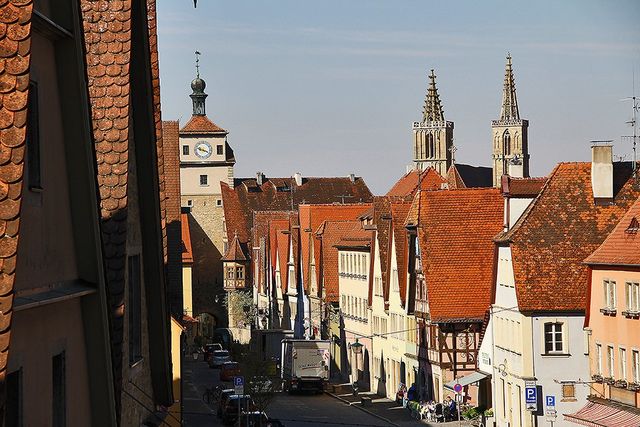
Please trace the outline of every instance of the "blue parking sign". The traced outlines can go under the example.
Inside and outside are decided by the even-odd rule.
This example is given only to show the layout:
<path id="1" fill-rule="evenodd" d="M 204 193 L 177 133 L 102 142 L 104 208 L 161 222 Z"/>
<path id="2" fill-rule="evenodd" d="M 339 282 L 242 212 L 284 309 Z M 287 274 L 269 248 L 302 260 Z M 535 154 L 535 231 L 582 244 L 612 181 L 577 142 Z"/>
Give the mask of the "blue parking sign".
<path id="1" fill-rule="evenodd" d="M 536 404 L 537 402 L 537 388 L 535 387 L 526 387 L 525 390 L 525 400 L 527 404 Z"/>
<path id="2" fill-rule="evenodd" d="M 555 396 L 551 395 L 547 395 L 549 396 L 546 396 L 546 406 L 549 407 L 555 407 Z"/>
<path id="3" fill-rule="evenodd" d="M 241 376 L 237 376 L 235 377 L 234 378 L 234 386 L 243 386 L 244 384 L 244 378 Z"/>

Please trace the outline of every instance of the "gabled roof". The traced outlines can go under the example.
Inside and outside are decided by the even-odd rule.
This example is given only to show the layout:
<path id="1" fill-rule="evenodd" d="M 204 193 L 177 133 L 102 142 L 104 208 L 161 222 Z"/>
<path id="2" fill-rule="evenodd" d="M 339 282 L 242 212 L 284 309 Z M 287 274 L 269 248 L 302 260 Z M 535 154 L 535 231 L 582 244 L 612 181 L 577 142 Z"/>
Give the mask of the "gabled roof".
<path id="1" fill-rule="evenodd" d="M 591 185 L 591 164 L 587 162 L 576 163 L 560 163 L 554 170 L 538 196 L 529 206 L 511 230 L 498 236 L 497 241 L 502 244 L 510 244 L 511 248 L 517 298 L 519 309 L 524 312 L 539 311 L 584 311 L 587 304 L 588 268 L 583 262 L 605 239 L 639 195 L 639 189 L 633 185 L 630 165 L 626 163 L 614 163 L 614 204 L 600 205 L 594 204 Z"/>
<path id="2" fill-rule="evenodd" d="M 391 203 L 389 197 L 379 196 L 374 198 L 373 207 L 373 223 L 376 228 L 376 233 L 380 262 L 383 297 L 386 304 L 389 300 L 390 256 L 391 252 L 390 248 L 391 240 Z M 370 289 L 369 301 L 372 301 L 373 295 L 373 289 Z"/>
<path id="3" fill-rule="evenodd" d="M 227 252 L 225 253 L 221 259 L 223 261 L 246 261 L 247 258 L 240 245 L 240 243 L 237 235 L 235 235 L 231 243 L 228 248 Z"/>
<path id="4" fill-rule="evenodd" d="M 182 251 L 182 262 L 185 263 L 190 264 L 194 262 L 193 257 L 193 253 L 191 241 L 189 222 L 189 215 L 185 213 L 181 213 L 181 219 Z"/>
<path id="5" fill-rule="evenodd" d="M 373 196 L 361 177 L 357 177 L 352 181 L 348 178 L 303 178 L 302 185 L 297 186 L 293 178 L 266 178 L 261 185 L 257 185 L 256 178 L 235 179 L 233 188 L 221 181 L 222 198 L 229 241 L 236 231 L 242 244 L 248 243 L 251 236 L 249 231 L 253 225 L 253 211 L 282 211 L 296 209 L 300 203 L 317 204 L 338 204 L 344 200 L 349 203 L 360 202 L 369 202 Z"/>
<path id="6" fill-rule="evenodd" d="M 538 195 L 547 180 L 547 177 L 525 178 L 518 178 L 507 175 L 503 175 L 501 181 L 502 193 L 506 196 L 513 198 L 532 198 Z"/>
<path id="7" fill-rule="evenodd" d="M 338 251 L 337 247 L 342 241 L 343 237 L 348 236 L 354 231 L 361 229 L 361 225 L 360 221 L 325 221 L 318 229 L 316 233 L 322 240 L 323 289 L 323 294 L 327 302 L 331 302 L 335 303 L 339 302 L 338 257 Z"/>
<path id="8" fill-rule="evenodd" d="M 285 228 L 277 231 L 277 250 L 279 265 L 279 269 L 281 277 L 281 290 L 284 295 L 287 287 L 288 279 L 288 269 L 289 251 L 290 245 L 289 241 L 290 237 L 289 229 Z"/>
<path id="9" fill-rule="evenodd" d="M 428 192 L 421 192 L 413 204 L 419 204 L 418 236 L 421 254 L 422 269 L 426 284 L 430 317 L 433 322 L 481 321 L 490 304 L 495 261 L 492 237 L 503 227 L 503 197 L 498 189 L 469 189 Z"/>
<path id="10" fill-rule="evenodd" d="M 180 134 L 205 134 L 209 133 L 224 134 L 228 134 L 228 132 L 214 123 L 205 115 L 193 115 L 190 119 L 180 130 Z"/>
<path id="11" fill-rule="evenodd" d="M 455 163 L 450 168 L 447 174 L 448 176 L 449 188 L 489 188 L 493 186 L 493 171 L 491 167 L 475 166 L 457 163 Z"/>
<path id="12" fill-rule="evenodd" d="M 601 245 L 584 261 L 588 264 L 596 264 L 627 266 L 640 266 L 640 198 L 638 198 Z"/>
<path id="13" fill-rule="evenodd" d="M 391 189 L 387 192 L 386 196 L 405 197 L 413 197 L 418 188 L 419 183 L 422 190 L 438 190 L 442 189 L 442 184 L 448 182 L 434 169 L 429 167 L 423 171 L 421 171 L 414 169 L 407 173 L 397 181 Z"/>
<path id="14" fill-rule="evenodd" d="M 296 212 L 284 211 L 261 211 L 253 213 L 254 220 L 253 221 L 252 235 L 253 249 L 258 248 L 258 271 L 253 271 L 255 268 L 255 263 L 251 264 L 253 279 L 253 284 L 257 287 L 259 292 L 264 292 L 266 283 L 266 277 L 264 277 L 267 253 L 271 244 L 271 225 L 274 221 L 285 222 L 288 228 L 290 216 Z M 274 239 L 272 247 L 276 248 L 276 243 Z M 273 239 L 276 238 L 274 233 Z M 275 257 L 275 252 L 272 253 Z"/>
<path id="15" fill-rule="evenodd" d="M 299 215 L 301 239 L 302 270 L 303 280 L 307 293 L 309 292 L 310 278 L 311 246 L 313 247 L 317 280 L 320 281 L 321 247 L 321 241 L 317 240 L 315 232 L 322 223 L 327 220 L 354 220 L 365 211 L 372 206 L 368 203 L 362 203 L 360 204 L 346 204 L 342 205 L 326 204 L 313 204 L 315 205 L 303 204 L 299 205 Z M 321 291 L 321 283 L 318 283 L 318 291 Z"/>
<path id="16" fill-rule="evenodd" d="M 393 240 L 395 245 L 396 257 L 396 261 L 398 269 L 398 274 L 400 298 L 404 307 L 406 300 L 406 287 L 408 267 L 408 247 L 407 232 L 405 226 L 405 221 L 412 202 L 403 202 L 397 201 L 391 203 L 391 210 L 393 234 Z"/>

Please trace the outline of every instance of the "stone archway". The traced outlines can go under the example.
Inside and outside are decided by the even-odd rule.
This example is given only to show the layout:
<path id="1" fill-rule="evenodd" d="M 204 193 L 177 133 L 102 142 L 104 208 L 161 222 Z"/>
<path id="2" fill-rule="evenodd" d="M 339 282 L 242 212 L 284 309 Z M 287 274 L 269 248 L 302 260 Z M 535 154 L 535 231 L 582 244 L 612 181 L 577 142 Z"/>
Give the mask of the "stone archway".
<path id="1" fill-rule="evenodd" d="M 196 335 L 201 337 L 203 343 L 207 343 L 211 341 L 213 337 L 215 329 L 218 327 L 219 323 L 218 318 L 214 315 L 208 312 L 204 312 L 197 315 L 195 318 L 198 321 L 197 326 Z"/>

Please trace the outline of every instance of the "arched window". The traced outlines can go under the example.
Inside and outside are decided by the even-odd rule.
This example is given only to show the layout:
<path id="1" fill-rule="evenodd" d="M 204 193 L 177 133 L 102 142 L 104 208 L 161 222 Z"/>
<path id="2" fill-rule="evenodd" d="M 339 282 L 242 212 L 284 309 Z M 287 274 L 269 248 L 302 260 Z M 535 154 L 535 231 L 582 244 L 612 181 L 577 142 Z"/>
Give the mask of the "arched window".
<path id="1" fill-rule="evenodd" d="M 511 138 L 510 134 L 508 130 L 506 130 L 503 135 L 503 153 L 506 157 L 507 156 L 511 155 Z"/>
<path id="2" fill-rule="evenodd" d="M 435 157 L 434 143 L 432 134 L 428 134 L 427 139 L 427 158 L 431 158 Z"/>

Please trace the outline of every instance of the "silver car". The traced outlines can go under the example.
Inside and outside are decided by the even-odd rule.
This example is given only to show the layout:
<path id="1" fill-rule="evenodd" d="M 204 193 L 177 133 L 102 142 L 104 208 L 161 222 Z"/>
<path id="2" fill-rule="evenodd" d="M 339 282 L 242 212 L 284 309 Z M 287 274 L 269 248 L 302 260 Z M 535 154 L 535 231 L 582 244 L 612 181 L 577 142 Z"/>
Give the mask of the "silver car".
<path id="1" fill-rule="evenodd" d="M 210 368 L 218 368 L 222 366 L 226 362 L 232 361 L 231 360 L 228 350 L 215 350 L 209 360 L 209 364 Z"/>

